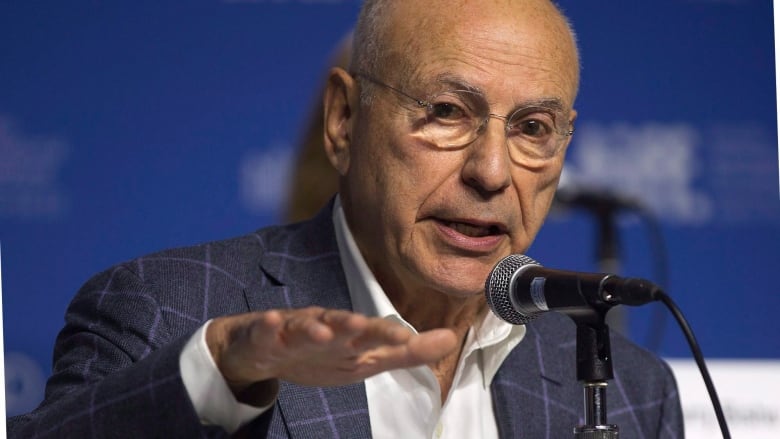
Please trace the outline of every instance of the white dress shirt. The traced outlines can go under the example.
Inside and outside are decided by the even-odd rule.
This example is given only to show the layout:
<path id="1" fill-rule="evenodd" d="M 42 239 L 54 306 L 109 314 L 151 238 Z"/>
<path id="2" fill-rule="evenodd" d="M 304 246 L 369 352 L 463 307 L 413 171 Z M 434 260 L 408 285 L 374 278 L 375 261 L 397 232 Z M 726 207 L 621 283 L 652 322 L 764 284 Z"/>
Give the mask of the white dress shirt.
<path id="1" fill-rule="evenodd" d="M 525 327 L 506 324 L 491 313 L 487 313 L 482 321 L 472 327 L 468 333 L 447 400 L 442 402 L 439 384 L 431 369 L 426 366 L 384 372 L 366 379 L 365 383 L 372 434 L 374 438 L 444 439 L 451 438 L 497 438 L 498 434 L 489 385 L 502 362 L 525 335 Z M 240 403 L 234 398 L 216 367 L 205 342 L 205 324 L 190 340 L 181 354 L 180 365 L 184 384 L 203 423 L 222 426 L 231 433 L 271 407 L 258 408 Z M 354 311 L 369 316 L 377 316 L 397 321 L 416 333 L 414 328 L 400 316 L 367 266 L 355 243 L 347 225 L 338 197 L 333 208 L 333 220 L 340 254 Z"/>

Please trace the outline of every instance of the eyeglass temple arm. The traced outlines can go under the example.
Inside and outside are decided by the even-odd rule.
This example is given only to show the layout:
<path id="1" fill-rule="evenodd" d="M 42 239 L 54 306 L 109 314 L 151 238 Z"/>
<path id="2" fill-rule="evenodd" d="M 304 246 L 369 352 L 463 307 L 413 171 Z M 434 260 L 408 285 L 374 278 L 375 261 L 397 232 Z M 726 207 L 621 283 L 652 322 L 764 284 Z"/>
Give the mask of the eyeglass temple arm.
<path id="1" fill-rule="evenodd" d="M 431 104 L 427 101 L 413 97 L 406 93 L 367 74 L 358 72 L 354 72 L 353 76 L 362 77 L 375 84 L 382 86 L 391 90 L 405 97 L 414 101 L 421 108 L 427 107 Z"/>

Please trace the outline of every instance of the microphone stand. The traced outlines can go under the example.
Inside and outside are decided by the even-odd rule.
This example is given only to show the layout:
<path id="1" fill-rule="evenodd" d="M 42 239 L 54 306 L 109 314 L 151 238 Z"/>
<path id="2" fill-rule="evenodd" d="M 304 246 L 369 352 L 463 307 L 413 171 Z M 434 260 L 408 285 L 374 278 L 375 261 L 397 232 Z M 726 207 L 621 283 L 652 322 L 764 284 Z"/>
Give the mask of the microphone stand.
<path id="1" fill-rule="evenodd" d="M 562 206 L 584 210 L 593 215 L 596 223 L 596 233 L 597 237 L 595 255 L 600 273 L 620 273 L 620 239 L 617 223 L 617 215 L 622 211 L 627 210 L 640 211 L 642 206 L 639 201 L 603 189 L 593 188 L 561 188 L 556 192 L 555 201 Z M 619 306 L 609 314 L 607 321 L 615 331 L 624 335 L 628 333 L 627 311 L 623 307 Z"/>
<path id="2" fill-rule="evenodd" d="M 583 383 L 584 409 L 584 425 L 574 428 L 574 439 L 616 439 L 620 436 L 617 425 L 607 424 L 606 392 L 607 381 L 613 378 L 609 332 L 609 328 L 605 323 L 605 311 L 596 311 L 595 320 L 593 314 L 585 315 L 568 315 L 575 321 L 577 330 L 576 339 L 577 344 L 576 355 L 577 379 Z"/>
<path id="3" fill-rule="evenodd" d="M 596 221 L 597 235 L 596 261 L 598 265 L 598 270 L 603 273 L 610 273 L 619 274 L 621 270 L 620 263 L 620 247 L 619 230 L 617 224 L 617 217 L 618 211 L 623 207 L 605 203 L 592 205 L 591 209 Z M 611 311 L 606 319 L 611 328 L 619 333 L 626 335 L 628 334 L 627 310 L 621 306 L 617 306 Z"/>

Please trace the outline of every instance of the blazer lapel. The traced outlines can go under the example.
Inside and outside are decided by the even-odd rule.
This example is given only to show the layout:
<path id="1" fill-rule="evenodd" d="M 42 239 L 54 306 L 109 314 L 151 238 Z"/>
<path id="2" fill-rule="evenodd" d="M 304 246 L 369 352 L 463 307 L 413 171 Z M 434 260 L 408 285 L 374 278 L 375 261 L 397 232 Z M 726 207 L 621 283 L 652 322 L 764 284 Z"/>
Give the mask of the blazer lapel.
<path id="1" fill-rule="evenodd" d="M 299 308 L 313 305 L 330 308 L 353 309 L 339 256 L 331 214 L 331 208 L 326 208 L 313 220 L 297 226 L 275 229 L 270 233 L 260 232 L 257 236 L 265 250 L 258 264 L 263 275 L 257 277 L 257 282 L 246 287 L 245 296 L 250 310 Z M 371 437 L 365 386 L 361 383 L 338 387 L 308 387 L 282 382 L 276 410 L 271 431 L 286 430 L 291 438 L 331 437 L 346 438 L 364 438 Z"/>

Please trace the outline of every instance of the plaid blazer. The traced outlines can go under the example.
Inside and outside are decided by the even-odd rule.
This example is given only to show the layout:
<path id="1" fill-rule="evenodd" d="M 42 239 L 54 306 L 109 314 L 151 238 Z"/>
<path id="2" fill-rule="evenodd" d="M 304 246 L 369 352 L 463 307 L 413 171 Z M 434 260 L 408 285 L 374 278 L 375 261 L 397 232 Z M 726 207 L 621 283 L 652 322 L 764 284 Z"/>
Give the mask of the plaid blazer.
<path id="1" fill-rule="evenodd" d="M 178 368 L 180 350 L 193 332 L 209 318 L 253 310 L 318 306 L 348 309 L 352 308 L 337 248 L 329 207 L 311 221 L 293 225 L 272 227 L 238 238 L 152 254 L 116 266 L 93 277 L 81 289 L 68 307 L 65 325 L 55 341 L 53 374 L 47 383 L 45 401 L 33 412 L 7 420 L 10 438 L 65 437 L 90 438 L 110 437 L 155 438 L 226 437 L 222 428 L 201 425 L 185 391 Z M 527 335 L 503 363 L 491 386 L 497 423 L 501 438 L 571 438 L 573 427 L 582 423 L 582 388 L 575 378 L 574 324 L 567 317 L 549 313 L 529 324 Z M 611 341 L 616 374 L 608 389 L 608 422 L 619 425 L 622 438 L 682 438 L 682 418 L 675 382 L 669 369 L 661 360 L 614 334 Z M 305 387 L 283 382 L 275 406 L 239 432 L 246 437 L 291 438 L 370 438 L 371 433 L 365 388 L 362 383 L 334 388 Z"/>

